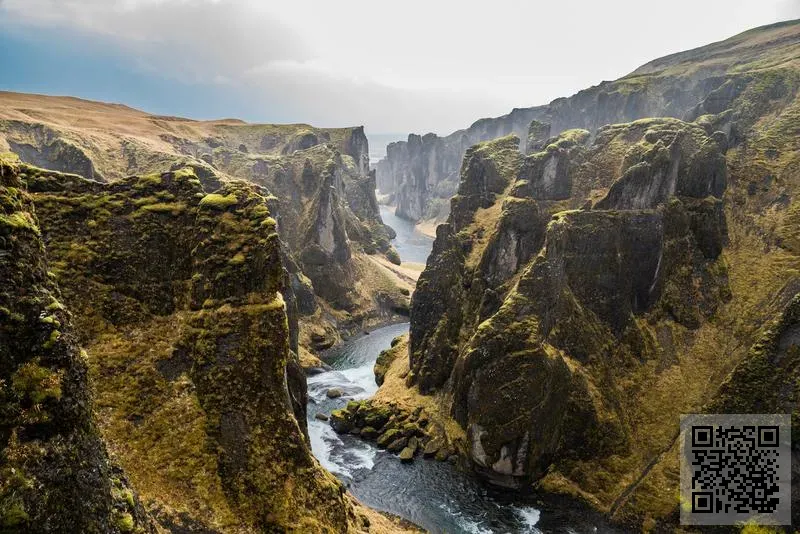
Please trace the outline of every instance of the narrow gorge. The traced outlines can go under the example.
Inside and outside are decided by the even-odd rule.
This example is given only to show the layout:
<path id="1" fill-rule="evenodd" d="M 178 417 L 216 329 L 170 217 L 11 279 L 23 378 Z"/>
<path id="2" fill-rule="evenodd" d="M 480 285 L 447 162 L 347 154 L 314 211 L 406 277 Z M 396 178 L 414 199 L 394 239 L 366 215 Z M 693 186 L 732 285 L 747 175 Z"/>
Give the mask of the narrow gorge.
<path id="1" fill-rule="evenodd" d="M 542 106 L 520 108 L 445 136 L 413 134 L 387 145 L 384 159 L 374 160 L 365 127 L 321 128 L 303 124 L 254 124 L 234 119 L 200 120 L 152 114 L 125 106 L 66 97 L 0 92 L 0 532 L 183 533 L 455 533 L 791 532 L 800 525 L 800 143 L 800 20 L 752 29 L 720 42 L 657 59 L 614 81 L 608 81 Z M 785 528 L 742 525 L 714 529 L 681 525 L 679 423 L 685 413 L 771 413 L 792 414 L 792 525 Z"/>
<path id="2" fill-rule="evenodd" d="M 797 424 L 797 342 L 791 333 L 798 292 L 795 206 L 797 193 L 799 23 L 789 22 L 755 29 L 716 44 L 653 61 L 616 82 L 608 82 L 543 107 L 518 110 L 498 119 L 485 119 L 446 138 L 410 136 L 408 142 L 389 145 L 386 158 L 378 163 L 378 185 L 397 206 L 396 214 L 415 221 L 446 216 L 413 296 L 408 347 L 399 357 L 408 358 L 404 386 L 435 402 L 446 434 L 464 466 L 491 485 L 569 496 L 585 503 L 627 530 L 677 529 L 678 420 L 684 413 L 792 413 L 793 429 Z M 781 369 L 774 385 L 764 373 L 771 365 Z"/>

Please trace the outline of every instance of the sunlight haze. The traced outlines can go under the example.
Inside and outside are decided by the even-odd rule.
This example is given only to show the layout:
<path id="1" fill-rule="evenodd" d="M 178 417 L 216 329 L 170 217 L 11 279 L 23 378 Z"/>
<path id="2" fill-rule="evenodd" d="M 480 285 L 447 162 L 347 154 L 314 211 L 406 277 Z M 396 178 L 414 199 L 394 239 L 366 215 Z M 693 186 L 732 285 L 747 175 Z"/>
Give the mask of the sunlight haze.
<path id="1" fill-rule="evenodd" d="M 0 3 L 0 21 L 9 58 L 21 52 L 37 57 L 62 53 L 61 66 L 100 54 L 142 89 L 158 84 L 158 95 L 141 96 L 142 90 L 123 103 L 155 112 L 175 110 L 195 118 L 215 118 L 222 115 L 267 122 L 306 122 L 321 126 L 364 124 L 369 132 L 433 132 L 445 134 L 468 125 L 479 117 L 500 115 L 514 108 L 543 104 L 605 80 L 618 78 L 653 58 L 723 39 L 751 27 L 800 16 L 800 2 L 784 0 L 748 1 L 685 1 L 654 3 L 618 0 L 605 2 L 532 2 L 508 0 L 493 2 L 489 10 L 484 2 L 425 2 L 417 0 L 394 4 L 354 0 L 343 2 L 261 2 L 250 0 L 5 0 Z M 68 70 L 63 78 L 40 79 L 2 72 L 0 83 L 12 90 L 66 94 L 115 102 L 123 81 L 70 79 Z M 59 50 L 61 42 L 71 40 L 72 53 Z"/>

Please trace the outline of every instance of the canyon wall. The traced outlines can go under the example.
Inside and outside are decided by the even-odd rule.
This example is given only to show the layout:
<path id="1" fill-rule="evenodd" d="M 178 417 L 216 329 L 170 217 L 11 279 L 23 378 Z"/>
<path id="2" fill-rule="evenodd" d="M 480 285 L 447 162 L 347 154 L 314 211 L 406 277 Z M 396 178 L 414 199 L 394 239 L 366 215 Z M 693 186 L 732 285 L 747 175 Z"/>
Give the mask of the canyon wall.
<path id="1" fill-rule="evenodd" d="M 231 181 L 213 191 L 206 190 L 192 168 L 132 177 L 105 184 L 4 160 L 3 168 L 4 214 L 0 219 L 4 252 L 0 257 L 13 285 L 3 290 L 2 343 L 3 403 L 1 470 L 15 474 L 2 482 L 1 519 L 35 531 L 80 531 L 127 532 L 156 524 L 167 530 L 217 532 L 284 531 L 355 531 L 362 525 L 342 485 L 314 461 L 305 431 L 306 383 L 297 357 L 296 304 L 265 189 L 243 181 Z M 108 465 L 106 446 L 120 466 Z M 56 516 L 60 524 L 47 526 Z M 35 478 L 37 487 L 25 485 Z"/>
<path id="2" fill-rule="evenodd" d="M 739 74 L 766 66 L 774 66 L 792 58 L 796 47 L 796 23 L 782 23 L 748 31 L 721 42 L 657 59 L 614 81 L 605 81 L 567 98 L 559 98 L 546 105 L 528 108 L 518 108 L 504 116 L 479 120 L 468 128 L 443 137 L 432 134 L 421 136 L 412 133 L 407 140 L 389 144 L 385 158 L 377 163 L 377 184 L 381 192 L 390 194 L 398 216 L 417 221 L 430 218 L 440 223 L 446 219 L 450 199 L 458 188 L 460 166 L 467 148 L 476 143 L 511 134 L 521 139 L 520 150 L 527 153 L 529 142 L 529 126 L 534 120 L 549 126 L 547 137 L 572 128 L 582 128 L 592 132 L 604 125 L 657 116 L 673 117 L 691 121 L 705 113 L 715 114 L 724 111 L 742 85 Z M 764 50 L 769 50 L 769 57 L 765 57 Z M 737 132 L 730 132 L 735 139 Z"/>
<path id="3" fill-rule="evenodd" d="M 368 256 L 383 255 L 394 259 L 396 253 L 389 242 L 394 232 L 382 223 L 375 193 L 375 173 L 369 171 L 368 142 L 362 127 L 325 129 L 304 125 L 248 124 L 238 120 L 202 121 L 152 115 L 123 106 L 76 99 L 0 92 L 0 149 L 16 153 L 24 162 L 57 171 L 79 174 L 95 181 L 114 183 L 128 176 L 164 172 L 189 166 L 209 191 L 240 178 L 267 188 L 264 194 L 284 245 L 282 253 L 297 300 L 300 320 L 318 326 L 316 343 L 303 335 L 300 340 L 305 348 L 323 347 L 336 342 L 340 332 L 353 331 L 408 311 L 409 298 L 385 280 L 387 275 Z M 372 286 L 363 280 L 376 281 Z"/>
<path id="4" fill-rule="evenodd" d="M 48 270 L 49 264 L 39 222 L 30 196 L 26 193 L 15 161 L 0 156 L 0 277 L 4 281 L 0 293 L 0 530 L 11 532 L 126 532 L 138 529 L 143 532 L 155 532 L 154 526 L 121 468 L 110 461 L 93 412 L 87 377 L 86 353 L 80 348 L 71 316 L 62 303 L 58 285 Z"/>
<path id="5" fill-rule="evenodd" d="M 437 395 L 467 435 L 461 451 L 464 462 L 489 482 L 516 488 L 536 488 L 577 497 L 622 523 L 637 528 L 677 522 L 678 425 L 681 413 L 783 410 L 790 413 L 796 427 L 800 406 L 795 360 L 777 357 L 799 350 L 793 324 L 799 287 L 800 247 L 798 243 L 800 65 L 790 51 L 800 47 L 800 25 L 793 23 L 749 31 L 741 61 L 707 97 L 694 105 L 687 121 L 664 117 L 600 127 L 593 132 L 550 123 L 561 134 L 544 141 L 537 140 L 546 129 L 534 124 L 531 149 L 522 154 L 515 135 L 485 142 L 467 149 L 447 222 L 438 227 L 433 251 L 412 300 L 408 382 L 423 393 Z M 714 46 L 675 56 L 667 64 L 724 64 L 731 57 Z M 650 68 L 669 78 L 670 67 L 655 61 Z M 773 377 L 770 361 L 786 374 Z"/>

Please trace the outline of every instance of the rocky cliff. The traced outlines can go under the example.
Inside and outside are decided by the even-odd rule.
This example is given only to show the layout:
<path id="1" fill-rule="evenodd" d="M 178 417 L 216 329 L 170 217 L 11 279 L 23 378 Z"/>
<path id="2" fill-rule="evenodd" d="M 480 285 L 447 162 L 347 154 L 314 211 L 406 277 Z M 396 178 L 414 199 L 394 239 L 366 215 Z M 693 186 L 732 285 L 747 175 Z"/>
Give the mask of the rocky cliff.
<path id="1" fill-rule="evenodd" d="M 257 185 L 232 180 L 213 192 L 205 189 L 191 168 L 103 183 L 22 165 L 4 164 L 3 262 L 13 286 L 3 290 L 2 367 L 3 388 L 2 471 L 14 475 L 2 480 L 2 517 L 36 531 L 133 531 L 151 515 L 161 528 L 172 531 L 235 532 L 268 531 L 354 531 L 363 525 L 342 485 L 314 461 L 304 430 L 306 385 L 297 357 L 295 303 L 266 191 Z M 107 463 L 105 445 L 123 469 L 114 471 Z M 126 486 L 128 479 L 145 506 Z"/>
<path id="2" fill-rule="evenodd" d="M 396 256 L 389 241 L 394 233 L 382 223 L 375 195 L 375 175 L 368 170 L 368 143 L 363 128 L 320 129 L 305 125 L 247 124 L 237 120 L 201 121 L 152 115 L 123 106 L 75 99 L 0 92 L 0 149 L 13 151 L 26 163 L 112 183 L 134 174 L 158 173 L 190 166 L 204 186 L 211 191 L 232 180 L 243 179 L 265 187 L 269 206 L 286 247 L 282 249 L 302 320 L 320 326 L 321 345 L 333 344 L 339 333 L 407 311 L 409 299 L 387 280 L 387 275 L 368 255 Z M 315 346 L 306 336 L 300 338 L 305 347 Z"/>
<path id="3" fill-rule="evenodd" d="M 86 354 L 79 346 L 77 333 L 49 267 L 40 225 L 31 197 L 25 192 L 16 161 L 0 156 L 0 274 L 3 284 L 0 294 L 0 530 L 6 532 L 155 532 L 153 524 L 120 468 L 111 463 L 97 426 L 88 385 Z"/>
<path id="4" fill-rule="evenodd" d="M 520 148 L 524 153 L 539 140 L 572 128 L 582 128 L 593 132 L 600 126 L 656 116 L 673 117 L 691 121 L 705 113 L 717 114 L 729 108 L 731 102 L 748 82 L 753 72 L 776 67 L 794 59 L 800 38 L 800 25 L 795 21 L 754 29 L 721 42 L 655 60 L 616 81 L 606 81 L 566 98 L 560 98 L 544 106 L 515 109 L 507 115 L 491 119 L 481 119 L 468 128 L 443 137 L 430 134 L 423 136 L 411 134 L 408 140 L 390 144 L 385 158 L 377 164 L 377 184 L 382 193 L 391 193 L 398 215 L 412 220 L 431 219 L 442 221 L 446 218 L 449 198 L 456 192 L 462 158 L 468 148 L 475 143 L 511 134 L 521 139 Z M 541 128 L 528 131 L 533 120 L 546 127 L 544 135 Z M 728 132 L 735 139 L 738 133 Z"/>
<path id="5" fill-rule="evenodd" d="M 519 488 L 531 487 L 577 496 L 621 522 L 640 528 L 677 520 L 677 436 L 680 414 L 705 411 L 770 410 L 779 407 L 800 418 L 797 393 L 787 386 L 777 397 L 770 384 L 798 380 L 792 361 L 765 355 L 756 342 L 777 316 L 794 317 L 792 300 L 800 291 L 797 205 L 800 63 L 786 55 L 787 46 L 797 48 L 798 25 L 793 23 L 748 32 L 735 39 L 752 44 L 755 35 L 764 46 L 742 49 L 737 73 L 723 75 L 716 90 L 692 106 L 691 121 L 657 117 L 587 130 L 567 130 L 543 142 L 536 124 L 531 133 L 536 141 L 524 155 L 513 135 L 468 148 L 461 169 L 461 180 L 446 224 L 439 225 L 433 251 L 412 299 L 409 382 L 425 394 L 436 394 L 468 436 L 461 453 L 466 463 L 492 483 Z M 677 79 L 692 61 L 719 61 L 729 70 L 727 47 L 711 48 L 652 63 L 640 74 L 664 78 L 650 80 L 643 95 L 669 86 L 670 65 L 681 65 Z M 768 353 L 798 350 L 792 327 L 787 325 Z M 777 360 L 786 374 L 778 379 L 766 370 Z M 557 104 L 573 110 L 576 98 Z M 589 115 L 608 120 L 607 109 Z M 550 117 L 555 131 L 566 127 Z M 734 384 L 747 383 L 740 394 Z"/>

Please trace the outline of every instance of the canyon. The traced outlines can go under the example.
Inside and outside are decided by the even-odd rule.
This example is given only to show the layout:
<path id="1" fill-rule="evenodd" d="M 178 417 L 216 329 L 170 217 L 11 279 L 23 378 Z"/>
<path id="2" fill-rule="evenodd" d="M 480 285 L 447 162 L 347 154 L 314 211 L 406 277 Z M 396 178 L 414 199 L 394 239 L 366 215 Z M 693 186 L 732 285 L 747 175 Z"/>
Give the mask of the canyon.
<path id="1" fill-rule="evenodd" d="M 798 192 L 798 99 L 800 24 L 791 22 L 751 30 L 720 43 L 655 60 L 616 82 L 607 82 L 551 104 L 477 122 L 472 128 L 441 139 L 431 135 L 388 146 L 386 159 L 378 164 L 378 185 L 394 196 L 398 216 L 419 219 L 435 215 L 425 207 L 449 200 L 448 218 L 437 227 L 433 250 L 413 295 L 408 349 L 395 357 L 407 359 L 408 370 L 402 386 L 434 399 L 464 466 L 491 484 L 575 497 L 630 530 L 677 529 L 678 425 L 681 413 L 791 412 L 795 430 L 798 416 L 796 309 L 799 290 L 796 205 Z M 484 135 L 497 138 L 471 144 Z"/>
<path id="2" fill-rule="evenodd" d="M 794 438 L 800 428 L 800 203 L 800 21 L 755 28 L 724 41 L 651 61 L 627 76 L 549 103 L 478 122 L 446 137 L 427 134 L 387 145 L 387 156 L 371 170 L 365 129 L 246 123 L 235 119 L 201 121 L 148 114 L 128 107 L 73 98 L 0 92 L 0 376 L 0 530 L 38 532 L 416 532 L 414 520 L 440 530 L 477 528 L 483 507 L 497 508 L 488 529 L 678 531 L 679 419 L 685 413 L 791 413 Z M 471 509 L 471 523 L 436 499 L 453 490 L 464 493 L 449 503 Z M 436 225 L 433 243 L 414 233 L 417 221 Z M 793 524 L 800 524 L 800 501 L 793 491 Z M 396 209 L 393 215 L 378 203 L 377 188 Z"/>

